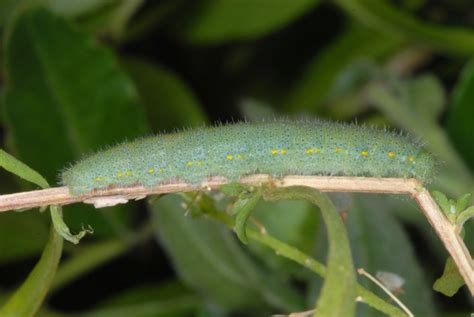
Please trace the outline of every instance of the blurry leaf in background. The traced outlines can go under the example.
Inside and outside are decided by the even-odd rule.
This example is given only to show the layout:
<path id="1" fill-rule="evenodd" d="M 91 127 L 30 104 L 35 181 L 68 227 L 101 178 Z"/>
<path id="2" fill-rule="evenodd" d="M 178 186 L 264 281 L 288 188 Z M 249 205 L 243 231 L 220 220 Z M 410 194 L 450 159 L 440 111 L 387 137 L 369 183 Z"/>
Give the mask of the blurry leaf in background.
<path id="1" fill-rule="evenodd" d="M 118 1 L 116 0 L 2 0 L 0 3 L 0 11 L 2 14 L 0 20 L 0 25 L 6 22 L 6 18 L 11 18 L 14 11 L 18 9 L 20 10 L 34 6 L 44 6 L 56 13 L 66 17 L 83 15 L 99 9 Z"/>
<path id="2" fill-rule="evenodd" d="M 429 120 L 436 122 L 443 111 L 446 101 L 446 96 L 443 85 L 438 78 L 430 74 L 425 74 L 407 82 L 406 89 L 406 102 L 411 104 L 415 111 L 420 114 L 418 117 L 425 116 L 429 116 Z"/>
<path id="3" fill-rule="evenodd" d="M 375 30 L 385 32 L 386 34 L 385 38 L 392 37 L 399 37 L 409 39 L 419 45 L 426 45 L 443 51 L 457 54 L 470 55 L 474 54 L 474 31 L 472 28 L 452 27 L 440 25 L 433 23 L 425 22 L 414 15 L 388 0 L 336 0 L 335 2 L 349 14 L 353 16 L 361 22 L 369 26 Z"/>
<path id="4" fill-rule="evenodd" d="M 228 0 L 224 1 L 218 0 L 204 0 L 197 4 L 192 15 L 186 20 L 182 26 L 178 26 L 179 32 L 186 40 L 198 44 L 213 44 L 226 41 L 247 40 L 262 36 L 284 26 L 318 4 L 321 0 L 300 0 L 296 1 L 278 0 Z"/>
<path id="5" fill-rule="evenodd" d="M 207 120 L 201 105 L 192 91 L 179 77 L 179 76 L 171 71 L 146 61 L 132 58 L 127 58 L 122 60 L 122 64 L 134 81 L 140 96 L 141 101 L 145 107 L 150 124 L 155 132 L 169 131 L 178 127 L 183 127 L 198 126 L 204 124 Z"/>
<path id="6" fill-rule="evenodd" d="M 96 150 L 103 146 L 146 133 L 145 116 L 137 101 L 137 94 L 131 81 L 120 71 L 111 52 L 94 43 L 93 39 L 75 30 L 65 21 L 42 9 L 34 9 L 23 13 L 11 28 L 7 43 L 6 60 L 9 79 L 5 96 L 6 117 L 10 135 L 15 140 L 15 148 L 23 160 L 53 181 L 56 177 L 59 169 L 76 157 L 91 150 Z M 109 104 L 114 105 L 112 112 Z"/>
<path id="7" fill-rule="evenodd" d="M 412 245 L 406 233 L 398 221 L 394 218 L 386 207 L 383 199 L 378 199 L 377 195 L 355 195 L 355 204 L 348 214 L 347 225 L 356 267 L 361 267 L 373 275 L 378 271 L 392 272 L 404 278 L 406 282 L 403 289 L 403 293 L 397 297 L 417 316 L 437 316 L 435 304 L 432 297 L 431 288 L 417 259 Z M 372 290 L 383 297 L 381 289 L 369 282 L 363 282 Z M 369 309 L 360 316 L 379 316 Z M 365 311 L 365 307 L 361 309 Z"/>
<path id="8" fill-rule="evenodd" d="M 368 60 L 381 58 L 393 52 L 402 46 L 403 42 L 399 39 L 394 37 L 386 37 L 379 33 L 357 24 L 350 24 L 346 27 L 345 31 L 329 44 L 308 63 L 300 79 L 294 83 L 284 103 L 285 110 L 293 113 L 304 112 L 317 112 L 329 96 L 335 82 L 341 71 L 355 62 L 361 59 Z"/>
<path id="9" fill-rule="evenodd" d="M 13 18 L 16 13 L 29 8 L 34 7 L 42 6 L 63 17 L 71 19 L 77 19 L 80 23 L 82 27 L 92 32 L 105 33 L 115 38 L 119 38 L 122 34 L 129 20 L 142 4 L 145 0 L 2 0 L 0 3 L 0 28 Z"/>
<path id="10" fill-rule="evenodd" d="M 371 60 L 364 59 L 360 59 L 350 64 L 340 72 L 336 79 L 333 83 L 333 85 L 330 91 L 330 96 L 341 96 L 355 93 L 360 91 L 369 81 L 374 80 L 379 73 L 379 68 L 377 64 Z"/>
<path id="11" fill-rule="evenodd" d="M 411 133 L 414 138 L 419 138 L 425 143 L 425 147 L 433 153 L 438 160 L 443 162 L 443 169 L 440 169 L 435 181 L 437 186 L 450 195 L 457 196 L 470 191 L 473 183 L 473 179 L 464 162 L 456 152 L 446 133 L 438 123 L 439 112 L 442 108 L 445 93 L 444 89 L 437 78 L 429 74 L 408 78 L 403 78 L 388 74 L 384 78 L 369 84 L 366 91 L 366 97 L 371 104 L 378 109 L 399 128 Z"/>
<path id="12" fill-rule="evenodd" d="M 77 20 L 81 28 L 91 33 L 95 33 L 113 40 L 120 40 L 124 34 L 127 26 L 132 17 L 141 6 L 145 0 L 118 0 L 113 1 L 107 1 L 107 5 L 101 7 L 89 13 L 85 16 L 81 16 Z"/>
<path id="13" fill-rule="evenodd" d="M 244 98 L 239 104 L 240 112 L 244 119 L 250 121 L 259 121 L 267 119 L 272 119 L 278 117 L 278 115 L 272 107 L 268 104 L 262 101 L 256 99 L 248 98 Z"/>
<path id="14" fill-rule="evenodd" d="M 7 89 L 5 93 L 5 118 L 9 135 L 20 158 L 47 177 L 51 181 L 55 180 L 60 169 L 80 156 L 104 146 L 114 144 L 127 138 L 142 135 L 148 131 L 143 110 L 138 104 L 136 91 L 133 84 L 119 68 L 111 52 L 101 47 L 90 37 L 79 32 L 64 20 L 43 9 L 26 10 L 18 17 L 10 29 L 6 44 L 6 61 L 8 78 Z M 82 206 L 71 206 L 66 214 L 67 221 L 74 219 L 75 227 L 80 227 L 84 223 L 92 225 L 97 233 L 111 232 L 112 228 L 106 217 L 114 219 L 116 214 L 109 210 L 98 213 L 90 207 Z M 114 210 L 120 209 L 124 211 L 128 208 L 122 206 Z M 124 221 L 115 219 L 118 224 Z"/>
<path id="15" fill-rule="evenodd" d="M 474 59 L 471 59 L 466 65 L 463 70 L 452 94 L 451 106 L 448 113 L 447 123 L 447 130 L 456 148 L 465 159 L 466 163 L 470 166 L 471 170 L 474 170 L 474 134 L 473 130 L 474 124 Z"/>
<path id="16" fill-rule="evenodd" d="M 182 280 L 190 287 L 200 292 L 206 300 L 218 305 L 225 310 L 250 308 L 257 309 L 265 309 L 265 302 L 288 311 L 296 311 L 302 308 L 302 303 L 287 284 L 280 283 L 269 275 L 264 273 L 243 251 L 232 233 L 226 228 L 219 224 L 206 219 L 193 219 L 189 216 L 185 217 L 182 202 L 178 195 L 167 195 L 152 205 L 152 216 L 157 228 L 157 236 L 161 244 L 165 248 Z"/>

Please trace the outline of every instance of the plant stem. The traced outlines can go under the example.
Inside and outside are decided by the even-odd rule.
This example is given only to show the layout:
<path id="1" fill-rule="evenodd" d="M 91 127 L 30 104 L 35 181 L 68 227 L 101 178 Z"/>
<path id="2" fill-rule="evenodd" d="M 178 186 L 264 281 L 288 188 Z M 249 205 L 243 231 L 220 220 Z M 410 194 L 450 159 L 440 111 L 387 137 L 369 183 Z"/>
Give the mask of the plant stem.
<path id="1" fill-rule="evenodd" d="M 360 274 L 365 276 L 373 282 L 378 286 L 394 300 L 406 313 L 409 317 L 414 317 L 413 313 L 391 292 L 379 281 L 374 277 L 367 272 L 362 268 L 360 268 L 356 271 Z"/>
<path id="2" fill-rule="evenodd" d="M 323 278 L 326 276 L 326 268 L 324 265 L 308 255 L 297 249 L 277 239 L 266 233 L 261 233 L 248 227 L 247 232 L 247 236 L 251 239 L 256 241 L 270 248 L 276 252 L 276 254 L 289 259 L 309 269 Z M 406 316 L 403 312 L 396 307 L 388 303 L 364 287 L 358 284 L 356 287 L 359 299 L 370 306 L 390 316 Z"/>

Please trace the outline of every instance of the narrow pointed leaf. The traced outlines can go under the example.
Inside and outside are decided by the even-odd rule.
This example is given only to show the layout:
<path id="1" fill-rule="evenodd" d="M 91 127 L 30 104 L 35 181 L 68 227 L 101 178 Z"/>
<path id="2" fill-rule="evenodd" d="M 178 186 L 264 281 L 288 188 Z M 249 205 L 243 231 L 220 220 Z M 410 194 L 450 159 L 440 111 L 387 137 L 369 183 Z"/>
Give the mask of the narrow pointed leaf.
<path id="1" fill-rule="evenodd" d="M 0 310 L 0 316 L 5 317 L 32 317 L 40 307 L 51 285 L 60 259 L 62 253 L 63 239 L 51 225 L 49 241 L 46 246 L 39 261 L 29 275 L 23 284 L 17 289 Z"/>
<path id="2" fill-rule="evenodd" d="M 299 200 L 303 199 L 313 203 L 319 207 L 328 232 L 329 249 L 327 263 L 327 269 L 325 281 L 319 298 L 316 307 L 318 316 L 338 316 L 343 317 L 355 315 L 356 293 L 356 281 L 347 232 L 337 211 L 329 199 L 318 191 L 311 188 L 296 186 L 282 189 L 271 189 L 266 192 L 264 198 L 271 200 L 277 200 L 284 199 Z"/>
<path id="3" fill-rule="evenodd" d="M 0 166 L 6 170 L 20 177 L 41 187 L 41 188 L 45 188 L 49 187 L 48 182 L 37 172 L 31 168 L 8 153 L 1 149 L 0 150 Z"/>

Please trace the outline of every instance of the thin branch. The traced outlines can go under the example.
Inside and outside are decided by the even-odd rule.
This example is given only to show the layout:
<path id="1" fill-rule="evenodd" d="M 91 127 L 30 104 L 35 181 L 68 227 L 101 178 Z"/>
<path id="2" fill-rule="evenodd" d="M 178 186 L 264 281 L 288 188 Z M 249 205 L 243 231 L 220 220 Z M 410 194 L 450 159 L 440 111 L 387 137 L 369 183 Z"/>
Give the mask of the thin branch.
<path id="1" fill-rule="evenodd" d="M 214 177 L 206 180 L 199 187 L 180 182 L 162 184 L 151 188 L 140 186 L 119 187 L 96 190 L 84 195 L 76 196 L 70 194 L 67 187 L 61 187 L 4 195 L 0 195 L 0 212 L 4 211 L 38 207 L 50 205 L 64 205 L 81 202 L 101 205 L 104 201 L 109 200 L 111 204 L 124 203 L 128 200 L 144 198 L 149 195 L 182 192 L 201 191 L 217 189 L 228 181 L 221 177 Z M 302 186 L 312 187 L 325 192 L 358 192 L 377 193 L 412 194 L 416 193 L 416 188 L 420 186 L 419 182 L 413 179 L 387 178 L 341 177 L 313 176 L 287 176 L 280 179 L 274 179 L 267 175 L 258 174 L 242 178 L 240 182 L 244 184 L 253 185 L 271 182 L 275 187 Z"/>
<path id="2" fill-rule="evenodd" d="M 347 177 L 321 176 L 286 176 L 280 179 L 274 179 L 267 175 L 250 175 L 240 180 L 242 184 L 254 185 L 269 183 L 276 187 L 303 186 L 312 187 L 324 192 L 353 192 L 376 193 L 409 194 L 416 200 L 423 212 L 455 262 L 473 297 L 474 295 L 474 263 L 461 237 L 457 234 L 455 225 L 450 223 L 441 211 L 429 193 L 420 182 L 414 179 L 388 178 Z M 181 182 L 174 182 L 160 185 L 150 188 L 137 185 L 128 187 L 119 187 L 96 190 L 90 193 L 78 196 L 71 195 L 67 187 L 60 187 L 34 191 L 18 193 L 0 196 L 0 211 L 14 210 L 52 205 L 64 205 L 81 202 L 94 204 L 98 208 L 123 203 L 133 199 L 141 199 L 149 195 L 179 192 L 204 191 L 217 189 L 228 182 L 224 177 L 214 177 L 206 180 L 198 187 Z"/>
<path id="3" fill-rule="evenodd" d="M 396 302 L 398 306 L 400 306 L 405 313 L 410 317 L 414 317 L 414 314 L 390 291 L 378 280 L 362 268 L 360 268 L 356 271 L 360 274 L 365 276 L 378 286 Z"/>

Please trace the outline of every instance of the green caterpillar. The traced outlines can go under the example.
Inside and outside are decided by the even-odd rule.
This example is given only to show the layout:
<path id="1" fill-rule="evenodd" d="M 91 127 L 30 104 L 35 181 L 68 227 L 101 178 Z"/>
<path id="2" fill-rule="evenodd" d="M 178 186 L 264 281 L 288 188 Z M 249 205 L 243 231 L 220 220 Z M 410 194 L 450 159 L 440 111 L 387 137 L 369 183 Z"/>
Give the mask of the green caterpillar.
<path id="1" fill-rule="evenodd" d="M 149 187 L 176 180 L 180 180 L 196 186 L 204 179 L 211 176 L 223 176 L 232 181 L 238 181 L 241 176 L 258 173 L 268 174 L 278 177 L 286 175 L 330 175 L 414 178 L 427 182 L 434 176 L 435 161 L 431 154 L 408 138 L 399 134 L 380 130 L 370 127 L 311 120 L 296 121 L 290 120 L 275 120 L 255 123 L 240 123 L 215 127 L 202 128 L 144 138 L 121 144 L 83 159 L 64 171 L 61 175 L 62 184 L 68 186 L 72 194 L 81 194 L 97 189 L 112 186 L 122 187 L 137 184 Z"/>

